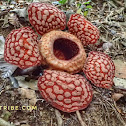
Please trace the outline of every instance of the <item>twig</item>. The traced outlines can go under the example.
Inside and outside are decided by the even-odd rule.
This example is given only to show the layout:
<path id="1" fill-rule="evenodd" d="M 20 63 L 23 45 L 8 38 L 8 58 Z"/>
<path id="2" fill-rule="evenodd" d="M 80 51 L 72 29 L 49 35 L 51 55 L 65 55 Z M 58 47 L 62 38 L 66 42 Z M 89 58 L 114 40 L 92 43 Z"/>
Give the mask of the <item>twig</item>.
<path id="1" fill-rule="evenodd" d="M 117 8 L 117 7 L 114 3 L 113 1 L 109 1 L 109 3 L 112 7 Z"/>
<path id="2" fill-rule="evenodd" d="M 124 126 L 126 126 L 126 123 L 125 122 L 118 111 L 117 110 L 110 102 L 105 99 L 104 99 L 106 103 L 108 103 L 112 108 L 115 112 L 116 115 L 120 121 L 123 125 Z"/>
<path id="3" fill-rule="evenodd" d="M 51 126 L 53 126 L 53 120 L 51 116 Z"/>
<path id="4" fill-rule="evenodd" d="M 123 125 L 124 126 L 126 126 L 126 124 L 122 117 L 121 116 L 119 112 L 118 114 L 118 112 L 113 104 L 111 104 L 108 100 L 107 101 L 104 97 L 103 100 L 98 99 L 105 105 L 106 104 L 108 104 L 112 109 L 112 111 L 113 109 L 117 117 Z M 108 118 L 111 118 L 109 116 L 108 114 Z M 101 97 L 103 96 L 101 95 L 100 95 Z M 107 108 L 106 109 L 107 111 Z"/>
<path id="5" fill-rule="evenodd" d="M 124 0 L 125 7 L 126 9 L 126 0 Z"/>
<path id="6" fill-rule="evenodd" d="M 1 118 L 0 119 L 0 126 L 16 126 L 14 125 L 13 125 L 6 121 Z"/>
<path id="7" fill-rule="evenodd" d="M 106 125 L 107 126 L 108 126 L 107 121 L 107 117 L 110 118 L 110 117 L 106 104 L 99 98 L 100 103 L 101 102 L 103 109 L 104 110 L 106 111 L 103 113 L 106 113 L 105 120 L 104 118 Z"/>
<path id="8" fill-rule="evenodd" d="M 82 119 L 80 112 L 77 110 L 76 112 L 78 119 L 80 122 L 81 126 L 88 126 L 86 124 Z"/>
<path id="9" fill-rule="evenodd" d="M 2 12 L 0 13 L 0 17 L 5 15 L 9 12 L 7 11 Z"/>
<path id="10" fill-rule="evenodd" d="M 105 22 L 107 22 L 111 21 L 110 17 L 113 15 L 113 11 L 110 11 L 110 14 L 108 14 L 105 20 Z"/>
<path id="11" fill-rule="evenodd" d="M 117 0 L 113 0 L 113 2 L 114 2 L 120 6 L 123 6 L 123 3 Z"/>
<path id="12" fill-rule="evenodd" d="M 58 126 L 62 126 L 63 125 L 63 121 L 61 115 L 61 113 L 56 109 L 55 108 L 55 113 L 58 125 Z"/>

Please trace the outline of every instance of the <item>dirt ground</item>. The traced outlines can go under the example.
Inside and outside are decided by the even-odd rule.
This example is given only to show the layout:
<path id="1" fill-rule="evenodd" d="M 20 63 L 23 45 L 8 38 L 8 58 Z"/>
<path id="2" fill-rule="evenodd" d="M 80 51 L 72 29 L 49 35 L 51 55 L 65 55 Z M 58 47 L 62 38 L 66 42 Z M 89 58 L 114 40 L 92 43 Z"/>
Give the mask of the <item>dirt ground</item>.
<path id="1" fill-rule="evenodd" d="M 5 123 L 1 126 L 7 126 L 6 124 L 10 125 L 21 126 L 81 126 L 81 125 L 76 112 L 71 113 L 67 113 L 60 111 L 58 115 L 62 117 L 57 117 L 56 113 L 57 113 L 56 109 L 47 103 L 41 96 L 38 90 L 34 90 L 36 96 L 37 102 L 31 110 L 31 102 L 29 97 L 22 96 L 22 95 L 19 89 L 24 87 L 14 88 L 12 83 L 9 78 L 2 78 L 0 75 L 0 119 L 4 119 Z M 126 1 L 120 0 L 114 1 L 116 0 L 103 0 L 105 1 L 92 0 L 91 4 L 93 9 L 89 9 L 88 15 L 85 17 L 89 20 L 99 28 L 100 32 L 100 38 L 97 44 L 92 46 L 84 47 L 87 53 L 92 50 L 99 51 L 97 50 L 103 51 L 109 55 L 114 61 L 118 59 L 122 61 L 126 62 Z M 126 89 L 121 89 L 117 87 L 113 86 L 111 90 L 104 89 L 93 86 L 93 95 L 94 93 L 93 99 L 91 103 L 85 110 L 81 110 L 80 113 L 83 120 L 87 126 L 126 126 Z M 9 27 L 2 28 L 4 20 L 0 20 L 0 34 L 6 38 L 7 34 L 9 34 L 12 29 L 19 27 L 9 23 Z M 72 10 L 75 12 L 77 11 L 76 4 L 70 5 L 67 4 L 63 5 L 55 5 L 63 10 L 68 11 Z M 113 47 L 107 50 L 103 48 L 103 44 L 108 42 L 112 43 Z M 116 101 L 113 97 L 113 95 L 119 93 L 123 96 Z M 25 23 L 21 21 L 19 16 L 18 18 L 20 25 L 31 25 L 26 21 Z M 0 17 L 3 19 L 6 14 L 2 15 L 1 16 L 2 12 L 0 12 Z M 25 81 L 29 82 L 29 76 L 25 77 Z M 11 108 L 8 106 L 18 106 L 18 108 Z M 62 125 L 59 123 L 61 118 Z M 28 87 L 27 90 L 33 90 Z M 2 76 L 2 70 L 0 74 Z M 124 79 L 126 79 L 126 75 L 125 77 Z"/>

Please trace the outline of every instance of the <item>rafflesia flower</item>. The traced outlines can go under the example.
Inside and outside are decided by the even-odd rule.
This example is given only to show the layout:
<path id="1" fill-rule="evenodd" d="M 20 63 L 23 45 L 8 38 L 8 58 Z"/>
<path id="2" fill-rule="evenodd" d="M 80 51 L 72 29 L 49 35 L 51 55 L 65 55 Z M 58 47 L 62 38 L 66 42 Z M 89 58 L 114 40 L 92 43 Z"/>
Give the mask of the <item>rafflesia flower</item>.
<path id="1" fill-rule="evenodd" d="M 98 52 L 90 52 L 86 60 L 86 54 L 83 45 L 93 44 L 96 43 L 99 37 L 99 32 L 97 28 L 88 21 L 82 16 L 78 14 L 72 14 L 68 22 L 68 27 L 70 33 L 61 31 L 59 30 L 64 30 L 66 25 L 66 17 L 64 13 L 55 7 L 51 5 L 43 3 L 31 3 L 28 9 L 28 14 L 30 23 L 40 35 L 43 35 L 40 41 L 37 40 L 37 36 L 34 32 L 30 27 L 25 27 L 14 30 L 7 36 L 5 44 L 4 59 L 11 64 L 15 65 L 23 69 L 42 64 L 44 63 L 54 70 L 44 70 L 43 75 L 39 78 L 38 83 L 38 88 L 43 98 L 53 106 L 65 112 L 73 112 L 78 110 L 85 109 L 89 105 L 92 100 L 93 93 L 92 92 L 92 88 L 87 79 L 89 80 L 95 85 L 99 87 L 107 88 L 111 88 L 113 84 L 113 79 L 115 71 L 115 67 L 111 59 L 106 54 Z M 87 78 L 75 73 L 76 73 L 82 70 L 82 68 Z M 75 75 L 71 75 L 74 73 Z"/>

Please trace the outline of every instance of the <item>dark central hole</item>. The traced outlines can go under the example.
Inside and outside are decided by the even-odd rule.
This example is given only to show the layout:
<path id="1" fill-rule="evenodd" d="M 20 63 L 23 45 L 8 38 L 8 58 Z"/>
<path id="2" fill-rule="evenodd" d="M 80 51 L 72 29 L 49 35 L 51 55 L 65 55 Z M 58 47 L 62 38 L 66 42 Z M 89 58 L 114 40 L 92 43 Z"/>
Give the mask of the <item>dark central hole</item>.
<path id="1" fill-rule="evenodd" d="M 74 42 L 68 39 L 62 38 L 60 38 L 56 40 L 55 39 L 53 47 L 54 55 L 59 59 L 64 60 L 68 60 L 72 58 L 78 54 L 79 50 L 78 45 Z"/>

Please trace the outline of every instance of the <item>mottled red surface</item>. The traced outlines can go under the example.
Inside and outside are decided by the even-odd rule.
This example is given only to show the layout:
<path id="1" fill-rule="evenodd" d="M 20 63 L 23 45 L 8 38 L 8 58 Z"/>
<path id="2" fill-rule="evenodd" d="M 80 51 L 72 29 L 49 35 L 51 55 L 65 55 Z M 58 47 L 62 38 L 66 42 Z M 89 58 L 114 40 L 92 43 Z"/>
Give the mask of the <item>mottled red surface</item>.
<path id="1" fill-rule="evenodd" d="M 41 59 L 39 51 L 37 39 L 37 35 L 34 32 L 30 27 L 24 27 L 22 28 L 21 28 L 11 31 L 9 35 L 7 37 L 5 43 L 4 57 L 5 61 L 9 63 L 17 66 L 21 68 L 22 69 L 23 69 L 40 64 L 41 63 Z"/>
<path id="2" fill-rule="evenodd" d="M 64 13 L 60 10 L 54 6 L 49 4 L 43 3 L 31 3 L 29 6 L 28 11 L 29 21 L 31 24 L 41 36 L 42 35 L 45 33 L 50 32 L 48 31 L 59 29 L 64 30 L 66 26 L 66 17 Z"/>
<path id="3" fill-rule="evenodd" d="M 87 45 L 96 43 L 99 37 L 99 31 L 97 27 L 92 24 L 92 23 L 85 19 L 82 15 L 78 14 L 72 14 L 67 24 L 68 26 L 69 32 L 75 35 L 82 41 L 83 45 Z"/>
<path id="4" fill-rule="evenodd" d="M 53 106 L 65 112 L 74 112 L 78 110 L 84 109 L 85 108 L 89 105 L 92 100 L 92 96 L 93 96 L 91 85 L 89 83 L 83 76 L 76 74 L 77 75 L 72 75 L 68 73 L 59 71 L 51 70 L 45 70 L 43 75 L 39 78 L 38 83 L 38 88 L 43 98 L 49 103 Z"/>
<path id="5" fill-rule="evenodd" d="M 86 58 L 86 63 L 84 68 L 83 70 L 87 78 L 95 85 L 99 87 L 106 88 L 111 88 L 111 87 L 113 84 L 113 80 L 115 73 L 115 66 L 113 62 L 109 56 L 105 54 L 106 53 L 92 51 L 92 52 L 89 53 L 87 59 Z"/>

